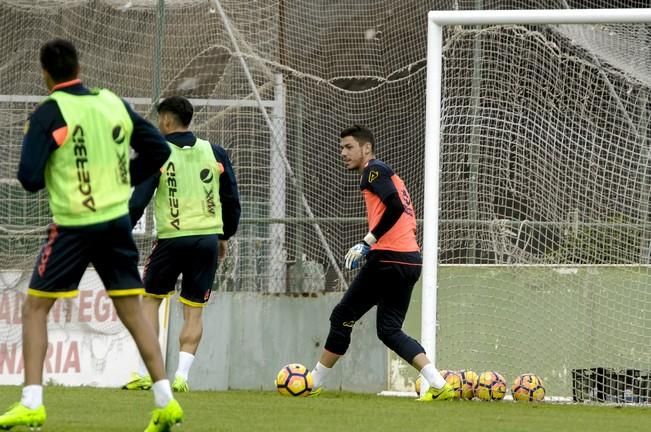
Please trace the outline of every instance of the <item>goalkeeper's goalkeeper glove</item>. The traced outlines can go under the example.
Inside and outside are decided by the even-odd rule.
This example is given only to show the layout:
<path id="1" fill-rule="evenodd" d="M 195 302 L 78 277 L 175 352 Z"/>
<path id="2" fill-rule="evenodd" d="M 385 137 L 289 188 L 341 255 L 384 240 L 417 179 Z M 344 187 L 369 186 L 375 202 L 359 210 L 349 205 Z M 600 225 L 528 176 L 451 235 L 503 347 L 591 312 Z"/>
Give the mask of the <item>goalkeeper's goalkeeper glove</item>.
<path id="1" fill-rule="evenodd" d="M 360 261 L 367 255 L 370 250 L 370 246 L 374 244 L 377 241 L 374 235 L 369 232 L 364 238 L 364 240 L 360 243 L 355 244 L 348 252 L 345 257 L 345 268 L 349 270 L 355 269 L 359 267 Z"/>

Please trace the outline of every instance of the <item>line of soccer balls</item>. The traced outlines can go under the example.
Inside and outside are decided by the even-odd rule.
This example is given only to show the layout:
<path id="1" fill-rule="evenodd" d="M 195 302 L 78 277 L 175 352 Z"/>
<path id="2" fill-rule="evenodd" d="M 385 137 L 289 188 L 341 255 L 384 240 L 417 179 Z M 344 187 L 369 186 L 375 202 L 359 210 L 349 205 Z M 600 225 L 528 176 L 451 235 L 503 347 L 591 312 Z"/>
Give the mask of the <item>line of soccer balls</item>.
<path id="1" fill-rule="evenodd" d="M 484 372 L 479 375 L 471 370 L 461 370 L 457 371 L 445 370 L 441 370 L 442 377 L 453 387 L 457 399 L 462 399 L 471 400 L 475 398 L 486 401 L 493 401 L 502 400 L 505 396 L 507 392 L 507 386 L 505 378 L 499 373 L 494 371 L 488 371 Z M 519 401 L 544 401 L 546 391 L 542 379 L 535 374 L 527 373 L 516 376 L 511 387 L 511 393 L 514 400 Z M 416 394 L 420 393 L 420 387 L 421 377 L 419 376 L 415 383 Z"/>
<path id="2" fill-rule="evenodd" d="M 486 371 L 479 375 L 471 370 L 452 371 L 448 370 L 441 370 L 442 377 L 455 389 L 456 398 L 470 400 L 476 398 L 487 401 L 502 400 L 506 394 L 507 389 L 506 381 L 500 373 L 493 371 Z M 278 373 L 275 382 L 276 388 L 281 395 L 290 396 L 308 396 L 312 390 L 313 386 L 312 377 L 309 370 L 302 364 L 295 363 L 284 366 Z M 534 374 L 526 373 L 516 377 L 511 388 L 513 399 L 517 401 L 543 401 L 545 396 L 545 388 L 542 379 Z M 416 394 L 420 393 L 421 376 L 415 382 Z"/>

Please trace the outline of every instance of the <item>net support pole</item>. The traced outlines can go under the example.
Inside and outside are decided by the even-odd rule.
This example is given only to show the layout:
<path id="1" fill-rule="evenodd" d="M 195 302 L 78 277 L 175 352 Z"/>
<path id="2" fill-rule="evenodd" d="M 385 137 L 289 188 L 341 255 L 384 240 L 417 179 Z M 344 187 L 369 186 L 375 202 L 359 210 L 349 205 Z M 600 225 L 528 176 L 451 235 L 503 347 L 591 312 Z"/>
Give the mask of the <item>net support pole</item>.
<path id="1" fill-rule="evenodd" d="M 161 96 L 162 88 L 162 57 L 165 33 L 165 23 L 166 18 L 165 13 L 166 12 L 164 0 L 158 0 L 158 3 L 156 17 L 156 29 L 154 41 L 152 91 L 152 102 L 149 113 L 150 118 L 156 111 L 156 107 Z"/>
<path id="2" fill-rule="evenodd" d="M 425 167 L 423 251 L 421 334 L 421 342 L 431 360 L 436 364 L 437 300 L 438 260 L 438 228 L 440 217 L 439 197 L 440 193 L 440 162 L 442 95 L 442 64 L 443 44 L 442 27 L 448 25 L 468 25 L 581 24 L 627 23 L 651 23 L 651 8 L 648 9 L 570 9 L 548 10 L 495 10 L 463 11 L 429 11 L 428 19 L 425 144 L 424 152 Z"/>
<path id="3" fill-rule="evenodd" d="M 479 210 L 479 191 L 478 184 L 480 164 L 480 154 L 481 134 L 480 113 L 482 109 L 481 93 L 483 54 L 483 50 L 482 37 L 478 35 L 474 40 L 473 57 L 473 65 L 471 91 L 472 107 L 472 126 L 468 159 L 470 180 L 468 195 L 468 202 L 469 218 L 474 220 L 479 219 L 480 215 Z M 478 234 L 476 230 L 472 230 L 467 247 L 467 259 L 469 264 L 475 264 L 479 239 Z M 475 10 L 483 10 L 483 5 L 482 0 L 475 0 Z"/>
<path id="4" fill-rule="evenodd" d="M 271 218 L 284 218 L 286 205 L 286 170 L 283 160 L 286 156 L 286 124 L 285 101 L 285 90 L 282 74 L 274 74 L 274 91 L 275 103 L 270 116 L 272 124 L 270 136 L 271 140 L 270 165 L 270 184 L 269 199 L 270 205 L 269 214 Z M 284 292 L 286 287 L 286 262 L 285 239 L 285 224 L 279 223 L 270 224 L 269 230 L 270 240 L 269 283 L 268 292 Z"/>

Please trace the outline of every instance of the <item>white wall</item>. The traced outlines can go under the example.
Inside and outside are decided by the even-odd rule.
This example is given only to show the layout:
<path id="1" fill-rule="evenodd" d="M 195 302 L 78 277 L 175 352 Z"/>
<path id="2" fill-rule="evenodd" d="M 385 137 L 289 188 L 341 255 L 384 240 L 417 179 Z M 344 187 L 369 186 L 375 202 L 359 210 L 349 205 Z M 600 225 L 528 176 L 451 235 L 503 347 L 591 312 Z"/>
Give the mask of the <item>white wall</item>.
<path id="1" fill-rule="evenodd" d="M 190 389 L 222 390 L 229 389 L 272 389 L 276 374 L 284 364 L 294 362 L 302 363 L 311 369 L 318 359 L 329 329 L 329 316 L 332 308 L 341 297 L 342 293 L 319 294 L 314 297 L 241 293 L 213 293 L 214 297 L 204 311 L 204 335 L 189 380 Z M 375 307 L 355 325 L 351 346 L 347 354 L 338 364 L 326 383 L 327 388 L 361 392 L 378 392 L 387 388 L 387 350 L 375 335 Z M 173 301 L 171 306 L 167 356 L 168 360 L 167 369 L 171 377 L 175 373 L 178 357 L 178 335 L 182 320 L 182 309 L 178 301 Z"/>

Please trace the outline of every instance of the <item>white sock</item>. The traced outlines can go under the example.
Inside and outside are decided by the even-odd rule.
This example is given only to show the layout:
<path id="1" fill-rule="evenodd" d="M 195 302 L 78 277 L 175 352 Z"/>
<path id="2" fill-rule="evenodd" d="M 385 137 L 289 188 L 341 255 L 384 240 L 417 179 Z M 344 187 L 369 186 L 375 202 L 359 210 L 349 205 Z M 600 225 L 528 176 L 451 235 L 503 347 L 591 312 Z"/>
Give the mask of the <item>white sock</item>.
<path id="1" fill-rule="evenodd" d="M 194 355 L 186 352 L 181 351 L 179 354 L 178 367 L 175 376 L 180 376 L 187 380 L 189 375 L 189 372 L 195 357 Z"/>
<path id="2" fill-rule="evenodd" d="M 313 385 L 315 389 L 320 388 L 323 384 L 328 375 L 332 369 L 325 366 L 319 362 L 317 362 L 316 366 L 311 372 L 313 380 Z"/>
<path id="3" fill-rule="evenodd" d="M 172 393 L 170 383 L 168 379 L 163 379 L 156 382 L 152 384 L 152 390 L 154 394 L 155 404 L 158 408 L 162 408 L 166 406 L 170 401 L 174 399 Z"/>
<path id="4" fill-rule="evenodd" d="M 142 377 L 150 375 L 145 364 L 141 357 L 139 356 L 138 368 L 137 373 Z"/>
<path id="5" fill-rule="evenodd" d="M 438 389 L 442 388 L 446 382 L 438 370 L 434 366 L 433 364 L 429 363 L 421 369 L 420 374 L 427 380 L 431 387 Z"/>
<path id="6" fill-rule="evenodd" d="M 430 387 L 430 385 L 428 381 L 422 375 L 419 375 L 417 379 L 420 381 L 420 387 L 418 396 L 421 397 L 425 395 L 428 391 Z"/>
<path id="7" fill-rule="evenodd" d="M 35 409 L 42 405 L 43 401 L 43 389 L 42 385 L 29 385 L 22 388 L 21 404 L 26 407 L 31 409 Z"/>

